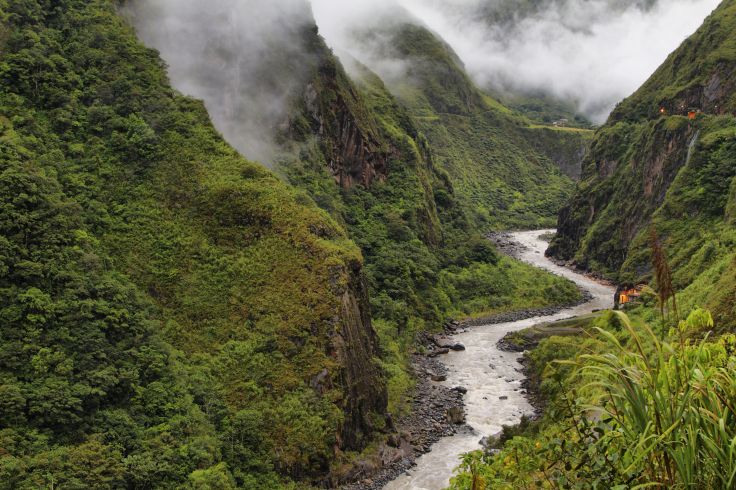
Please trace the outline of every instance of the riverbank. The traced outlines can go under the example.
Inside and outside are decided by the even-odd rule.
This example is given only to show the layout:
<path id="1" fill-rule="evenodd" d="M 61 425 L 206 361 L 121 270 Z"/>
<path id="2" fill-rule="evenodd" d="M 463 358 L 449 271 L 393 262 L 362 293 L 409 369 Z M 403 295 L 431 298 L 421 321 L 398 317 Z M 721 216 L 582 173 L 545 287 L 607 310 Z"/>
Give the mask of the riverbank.
<path id="1" fill-rule="evenodd" d="M 452 351 L 440 357 L 448 372 L 446 380 L 438 383 L 447 387 L 462 386 L 468 391 L 463 400 L 468 424 L 472 430 L 458 430 L 453 437 L 444 437 L 432 446 L 431 451 L 418 457 L 412 467 L 386 486 L 385 490 L 434 489 L 446 488 L 462 453 L 482 448 L 481 440 L 499 433 L 503 426 L 512 426 L 519 423 L 523 417 L 531 417 L 540 410 L 539 401 L 526 393 L 531 387 L 518 353 L 502 351 L 497 344 L 506 334 L 524 329 L 537 324 L 590 313 L 594 310 L 611 308 L 614 288 L 593 278 L 576 273 L 549 260 L 544 254 L 547 244 L 539 237 L 550 230 L 506 234 L 506 243 L 497 244 L 500 251 L 531 264 L 572 280 L 586 293 L 581 300 L 570 305 L 513 312 L 464 322 L 455 326 L 455 333 L 448 335 L 448 342 L 463 343 L 468 351 Z"/>
<path id="2" fill-rule="evenodd" d="M 412 365 L 416 381 L 416 386 L 412 395 L 411 408 L 408 414 L 397 419 L 395 423 L 399 436 L 398 440 L 390 441 L 383 445 L 379 451 L 380 460 L 375 462 L 373 468 L 365 468 L 367 477 L 355 483 L 341 487 L 345 490 L 378 490 L 394 479 L 410 470 L 415 464 L 416 459 L 431 450 L 431 446 L 443 437 L 451 436 L 459 432 L 472 430 L 464 423 L 463 389 L 455 389 L 442 385 L 433 379 L 444 379 L 447 369 L 439 359 L 415 353 Z M 382 465 L 376 467 L 375 463 Z"/>
<path id="3" fill-rule="evenodd" d="M 466 424 L 464 396 L 468 389 L 461 385 L 445 386 L 448 370 L 442 358 L 453 350 L 458 351 L 465 349 L 464 345 L 451 340 L 455 336 L 475 327 L 514 322 L 542 316 L 549 316 L 590 300 L 590 294 L 586 292 L 584 299 L 570 304 L 502 313 L 478 319 L 447 323 L 440 334 L 423 334 L 418 340 L 418 350 L 425 352 L 413 354 L 412 368 L 416 381 L 416 386 L 411 397 L 411 408 L 408 414 L 394 421 L 399 437 L 382 445 L 378 452 L 378 459 L 364 462 L 357 467 L 366 476 L 360 480 L 360 474 L 353 476 L 360 481 L 339 487 L 344 490 L 379 490 L 401 475 L 411 474 L 418 458 L 430 452 L 433 444 L 445 437 L 461 434 L 473 437 L 476 433 L 473 428 Z M 525 395 L 527 390 L 523 383 L 518 392 Z M 523 364 L 521 356 L 516 360 Z M 478 436 L 479 444 L 482 437 Z"/>

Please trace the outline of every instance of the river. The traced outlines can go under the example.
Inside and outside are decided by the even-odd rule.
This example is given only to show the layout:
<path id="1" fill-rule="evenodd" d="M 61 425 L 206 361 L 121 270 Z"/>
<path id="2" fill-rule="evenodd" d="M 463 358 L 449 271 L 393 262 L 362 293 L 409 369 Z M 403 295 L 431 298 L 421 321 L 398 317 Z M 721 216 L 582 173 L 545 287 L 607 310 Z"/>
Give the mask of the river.
<path id="1" fill-rule="evenodd" d="M 520 372 L 521 364 L 516 360 L 521 354 L 501 351 L 496 343 L 509 332 L 520 330 L 540 323 L 563 319 L 590 313 L 594 310 L 612 308 L 615 289 L 552 262 L 544 254 L 548 244 L 538 237 L 553 230 L 537 230 L 512 233 L 513 239 L 526 248 L 519 256 L 521 260 L 571 280 L 590 293 L 593 297 L 589 302 L 560 312 L 554 315 L 534 317 L 520 321 L 475 327 L 452 337 L 466 346 L 465 351 L 451 353 L 442 359 L 448 369 L 447 381 L 440 383 L 451 387 L 462 386 L 468 389 L 465 399 L 467 423 L 473 430 L 442 439 L 433 445 L 431 451 L 417 459 L 416 466 L 409 471 L 385 486 L 383 490 L 439 490 L 447 487 L 463 453 L 480 449 L 480 438 L 497 434 L 504 426 L 518 423 L 523 415 L 533 413 L 533 409 L 521 391 L 523 376 Z"/>

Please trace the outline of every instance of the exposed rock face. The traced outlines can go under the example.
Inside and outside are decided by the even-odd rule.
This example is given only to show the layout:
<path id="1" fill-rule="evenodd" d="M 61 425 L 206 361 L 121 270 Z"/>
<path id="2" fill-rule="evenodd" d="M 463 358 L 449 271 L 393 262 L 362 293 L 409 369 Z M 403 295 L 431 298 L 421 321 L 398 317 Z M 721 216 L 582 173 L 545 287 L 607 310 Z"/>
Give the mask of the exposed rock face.
<path id="1" fill-rule="evenodd" d="M 335 334 L 332 340 L 333 356 L 340 367 L 337 383 L 341 385 L 346 398 L 341 402 L 345 418 L 339 434 L 339 445 L 342 450 L 362 450 L 376 428 L 373 421 L 385 416 L 387 407 L 387 394 L 385 382 L 380 368 L 375 361 L 378 357 L 378 340 L 371 323 L 367 286 L 359 268 L 357 267 L 350 273 L 349 282 L 342 293 L 340 311 Z"/>
<path id="2" fill-rule="evenodd" d="M 606 125 L 597 131 L 584 162 L 582 180 L 572 201 L 559 213 L 558 232 L 548 251 L 549 255 L 565 260 L 574 260 L 577 265 L 628 282 L 647 277 L 649 270 L 646 248 L 648 229 L 654 221 L 660 229 L 668 229 L 668 223 L 681 222 L 691 219 L 711 220 L 715 226 L 728 218 L 728 189 L 734 172 L 728 140 L 724 128 L 733 126 L 732 116 L 736 114 L 736 58 L 732 50 L 736 2 L 728 1 L 723 3 L 695 34 L 681 45 L 636 93 L 624 101 L 615 109 Z M 677 241 L 684 243 L 692 237 L 681 236 Z M 692 253 L 681 255 L 685 262 Z M 693 279 L 683 278 L 682 285 Z"/>
<path id="3" fill-rule="evenodd" d="M 557 236 L 553 241 L 548 252 L 552 256 L 564 260 L 576 259 L 578 266 L 611 274 L 619 270 L 625 261 L 631 243 L 648 225 L 654 212 L 662 205 L 668 190 L 680 170 L 686 164 L 689 145 L 694 139 L 697 130 L 687 124 L 674 131 L 667 131 L 665 120 L 653 122 L 633 144 L 635 151 L 612 159 L 608 154 L 608 147 L 594 145 L 586 158 L 584 180 L 573 200 L 560 211 Z M 629 137 L 633 132 L 624 127 L 613 128 L 619 134 L 614 139 Z M 602 138 L 609 144 L 609 138 Z M 598 138 L 605 136 L 599 133 Z"/>
<path id="4" fill-rule="evenodd" d="M 312 134 L 318 136 L 330 171 L 342 188 L 349 188 L 359 184 L 369 188 L 373 182 L 385 180 L 387 176 L 389 152 L 388 145 L 382 139 L 375 120 L 365 106 L 351 81 L 347 77 L 342 67 L 329 52 L 321 39 L 317 39 L 317 49 L 320 60 L 316 75 L 306 88 L 303 95 L 305 112 Z"/>

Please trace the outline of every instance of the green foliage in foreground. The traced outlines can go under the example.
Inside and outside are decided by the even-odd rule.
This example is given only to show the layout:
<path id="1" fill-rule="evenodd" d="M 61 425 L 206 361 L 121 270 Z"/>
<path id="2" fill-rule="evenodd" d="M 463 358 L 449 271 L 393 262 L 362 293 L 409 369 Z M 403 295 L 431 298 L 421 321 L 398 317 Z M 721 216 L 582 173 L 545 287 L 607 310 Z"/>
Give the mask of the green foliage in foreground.
<path id="1" fill-rule="evenodd" d="M 708 311 L 697 309 L 684 321 L 667 333 L 665 341 L 643 321 L 632 322 L 624 313 L 610 314 L 597 330 L 597 335 L 579 345 L 552 338 L 531 354 L 536 369 L 542 372 L 542 391 L 549 398 L 550 406 L 544 418 L 525 434 L 510 440 L 499 454 L 493 456 L 473 453 L 466 456 L 459 475 L 453 481 L 452 489 L 612 488 L 625 489 L 653 487 L 674 488 L 731 489 L 736 483 L 736 338 L 732 335 L 712 340 L 692 340 L 692 335 L 699 335 L 713 328 L 713 320 Z M 542 367 L 539 360 L 571 359 Z"/>

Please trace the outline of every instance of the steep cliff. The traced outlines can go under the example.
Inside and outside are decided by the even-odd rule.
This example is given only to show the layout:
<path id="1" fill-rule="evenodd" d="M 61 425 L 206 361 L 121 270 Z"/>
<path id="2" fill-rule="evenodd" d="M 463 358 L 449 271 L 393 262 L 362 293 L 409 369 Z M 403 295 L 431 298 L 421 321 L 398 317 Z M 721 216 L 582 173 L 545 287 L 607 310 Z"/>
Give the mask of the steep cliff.
<path id="1" fill-rule="evenodd" d="M 733 268 L 729 264 L 734 244 L 734 229 L 731 217 L 732 183 L 736 174 L 736 87 L 733 75 L 736 65 L 736 2 L 730 0 L 722 3 L 698 31 L 683 43 L 639 90 L 615 109 L 606 125 L 597 132 L 585 162 L 583 179 L 574 198 L 560 213 L 558 234 L 548 253 L 627 282 L 648 279 L 650 269 L 646 241 L 652 225 L 658 230 L 670 255 L 676 286 L 681 289 L 688 287 L 698 302 L 715 306 L 719 301 L 709 299 L 710 290 L 705 284 L 712 284 Z"/>
<path id="2" fill-rule="evenodd" d="M 348 79 L 342 68 L 319 38 L 311 40 L 310 44 L 316 46 L 319 63 L 316 76 L 310 81 L 304 90 L 300 115 L 308 121 L 308 129 L 292 127 L 291 135 L 299 141 L 305 141 L 312 136 L 318 136 L 330 171 L 342 188 L 350 188 L 358 184 L 368 188 L 375 181 L 385 181 L 388 172 L 389 146 L 379 129 L 376 119 L 367 109 L 358 91 Z"/>
<path id="3" fill-rule="evenodd" d="M 342 367 L 338 384 L 343 388 L 345 420 L 342 425 L 339 444 L 341 449 L 356 450 L 363 450 L 367 443 L 373 440 L 377 430 L 392 429 L 380 415 L 385 413 L 388 401 L 382 371 L 375 361 L 378 356 L 378 339 L 371 323 L 370 305 L 367 284 L 360 270 L 355 270 L 351 278 L 348 287 L 342 294 L 339 321 L 340 329 L 332 340 L 333 356 Z"/>
<path id="4" fill-rule="evenodd" d="M 377 360 L 379 351 L 369 314 L 360 253 L 341 226 L 302 194 L 261 166 L 239 156 L 214 129 L 202 104 L 172 91 L 158 53 L 143 47 L 109 0 L 59 2 L 0 1 L 0 178 L 2 188 L 0 294 L 4 321 L 0 341 L 0 488 L 43 486 L 86 488 L 156 487 L 283 488 L 292 479 L 320 483 L 343 452 L 363 449 L 386 424 L 386 384 Z M 355 131 L 348 129 L 342 155 L 350 156 Z"/>

